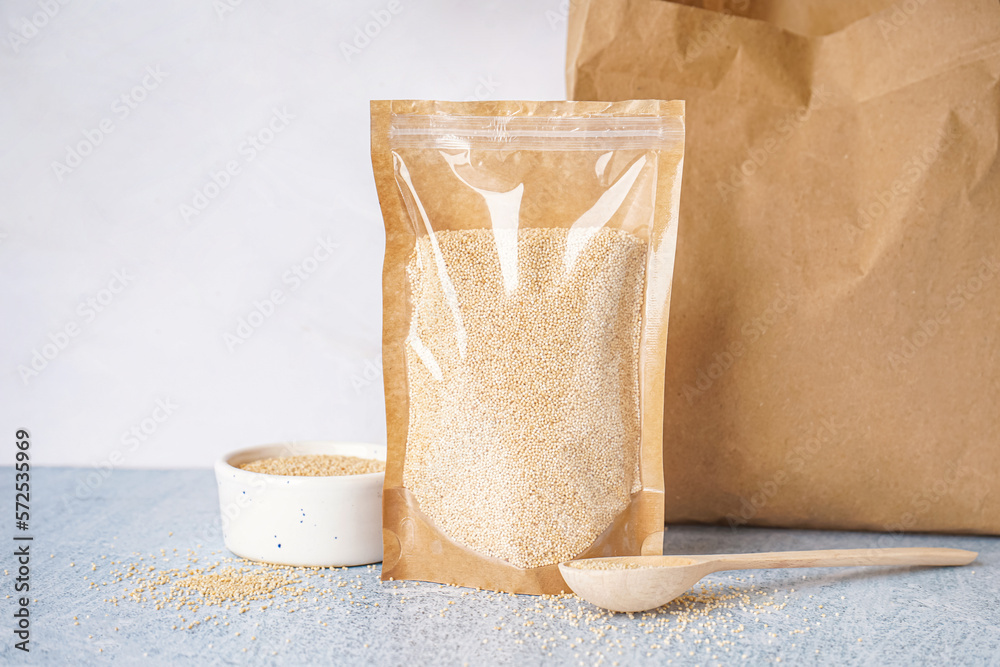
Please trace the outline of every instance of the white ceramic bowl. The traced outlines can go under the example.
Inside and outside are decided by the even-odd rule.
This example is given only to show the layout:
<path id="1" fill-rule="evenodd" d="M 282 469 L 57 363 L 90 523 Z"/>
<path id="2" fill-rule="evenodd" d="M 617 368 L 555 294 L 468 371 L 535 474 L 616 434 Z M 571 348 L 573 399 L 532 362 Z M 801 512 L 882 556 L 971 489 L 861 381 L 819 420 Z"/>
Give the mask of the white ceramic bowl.
<path id="1" fill-rule="evenodd" d="M 270 475 L 242 470 L 239 465 L 263 458 L 315 454 L 338 454 L 385 460 L 386 446 L 360 443 L 300 442 L 268 445 L 238 450 L 225 456 L 215 464 L 222 517 L 223 536 L 227 548 L 237 555 L 251 560 L 298 566 L 351 566 L 380 562 L 382 558 L 382 490 L 384 473 L 319 477 Z"/>

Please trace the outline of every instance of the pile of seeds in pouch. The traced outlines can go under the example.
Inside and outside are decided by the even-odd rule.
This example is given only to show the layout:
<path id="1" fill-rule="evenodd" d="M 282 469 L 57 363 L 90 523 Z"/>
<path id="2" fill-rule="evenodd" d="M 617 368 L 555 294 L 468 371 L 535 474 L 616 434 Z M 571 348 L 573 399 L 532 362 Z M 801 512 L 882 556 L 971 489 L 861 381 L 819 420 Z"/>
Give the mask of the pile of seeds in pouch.
<path id="1" fill-rule="evenodd" d="M 440 231 L 418 239 L 407 269 L 411 286 L 413 311 L 406 350 L 409 391 L 409 421 L 403 479 L 428 518 L 456 543 L 521 568 L 534 568 L 572 558 L 584 552 L 625 508 L 640 483 L 639 356 L 647 242 L 623 231 L 607 228 L 591 229 L 525 228 L 504 237 L 489 230 Z"/>

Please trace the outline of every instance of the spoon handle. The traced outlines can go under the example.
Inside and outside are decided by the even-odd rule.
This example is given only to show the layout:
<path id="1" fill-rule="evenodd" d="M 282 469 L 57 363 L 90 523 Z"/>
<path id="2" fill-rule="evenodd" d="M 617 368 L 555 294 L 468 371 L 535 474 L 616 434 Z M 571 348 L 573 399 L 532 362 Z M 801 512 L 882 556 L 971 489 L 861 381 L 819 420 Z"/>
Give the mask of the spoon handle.
<path id="1" fill-rule="evenodd" d="M 812 567 L 825 567 L 891 565 L 953 566 L 970 564 L 978 556 L 977 552 L 948 548 L 916 548 L 841 549 L 760 553 L 750 554 L 719 554 L 704 557 L 718 566 L 717 570 Z"/>

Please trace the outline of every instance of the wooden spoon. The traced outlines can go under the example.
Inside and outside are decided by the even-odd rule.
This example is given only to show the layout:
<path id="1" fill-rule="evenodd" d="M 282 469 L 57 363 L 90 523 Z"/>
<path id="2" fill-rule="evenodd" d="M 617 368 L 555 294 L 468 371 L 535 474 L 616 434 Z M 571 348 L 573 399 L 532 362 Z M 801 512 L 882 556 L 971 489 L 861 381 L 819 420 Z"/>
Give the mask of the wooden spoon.
<path id="1" fill-rule="evenodd" d="M 576 595 L 600 607 L 619 612 L 634 612 L 656 608 L 680 596 L 702 578 L 710 573 L 728 570 L 779 568 L 861 566 L 878 565 L 945 566 L 967 565 L 976 559 L 977 552 L 947 548 L 873 548 L 707 555 L 610 557 L 567 561 L 559 564 L 559 569 L 566 583 Z"/>

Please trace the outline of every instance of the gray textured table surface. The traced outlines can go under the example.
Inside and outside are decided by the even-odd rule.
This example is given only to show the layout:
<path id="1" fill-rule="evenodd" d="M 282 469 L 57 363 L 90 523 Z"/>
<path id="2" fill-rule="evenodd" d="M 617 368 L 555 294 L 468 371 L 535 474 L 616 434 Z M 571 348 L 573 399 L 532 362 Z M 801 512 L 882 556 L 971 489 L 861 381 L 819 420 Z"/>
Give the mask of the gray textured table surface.
<path id="1" fill-rule="evenodd" d="M 197 613 L 125 600 L 106 602 L 128 590 L 131 581 L 115 582 L 113 562 L 134 563 L 142 554 L 144 567 L 174 568 L 197 556 L 200 566 L 227 557 L 216 529 L 218 512 L 214 478 L 210 471 L 116 471 L 100 483 L 92 469 L 35 469 L 32 480 L 31 653 L 14 649 L 14 547 L 4 548 L 4 605 L 0 658 L 4 664 L 170 664 L 567 664 L 728 664 L 733 662 L 811 664 L 1000 664 L 1000 541 L 994 538 L 871 534 L 677 526 L 668 531 L 665 545 L 668 554 L 886 546 L 952 546 L 980 551 L 978 562 L 965 568 L 849 568 L 718 573 L 700 593 L 651 615 L 609 615 L 575 599 L 555 601 L 526 596 L 499 595 L 431 584 L 379 583 L 377 567 L 306 573 L 318 590 L 261 610 L 262 602 L 249 605 L 249 611 L 202 606 Z M 13 503 L 13 470 L 0 468 L 5 508 Z M 5 538 L 11 546 L 14 529 L 11 519 Z"/>

